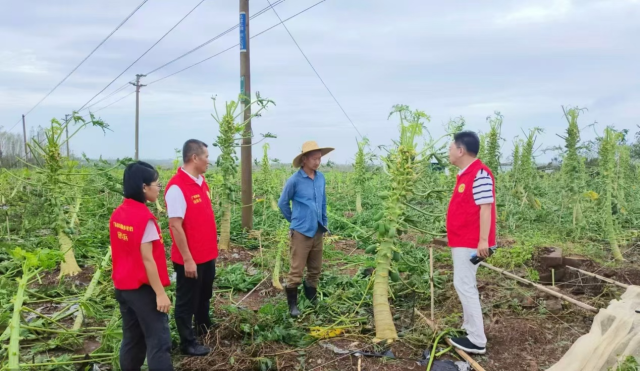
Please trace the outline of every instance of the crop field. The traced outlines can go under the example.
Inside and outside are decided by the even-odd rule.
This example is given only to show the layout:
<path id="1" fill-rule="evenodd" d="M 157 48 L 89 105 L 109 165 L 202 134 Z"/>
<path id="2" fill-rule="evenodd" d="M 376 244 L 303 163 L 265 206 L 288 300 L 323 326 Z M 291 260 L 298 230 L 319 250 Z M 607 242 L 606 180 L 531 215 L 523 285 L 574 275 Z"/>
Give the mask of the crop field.
<path id="1" fill-rule="evenodd" d="M 254 227 L 250 232 L 241 229 L 239 160 L 235 144 L 244 127 L 233 119 L 240 115 L 232 101 L 218 116 L 219 138 L 198 138 L 217 145 L 220 156 L 206 175 L 220 235 L 220 247 L 211 313 L 217 324 L 203 341 L 214 350 L 205 358 L 185 358 L 178 353 L 178 336 L 171 316 L 175 367 L 185 370 L 386 370 L 426 370 L 425 354 L 437 355 L 437 359 L 461 360 L 441 337 L 461 333 L 462 309 L 452 283 L 452 265 L 449 248 L 442 246 L 448 202 L 457 172 L 448 162 L 447 149 L 452 137 L 430 138 L 428 128 L 433 125 L 425 113 L 396 105 L 388 123 L 395 130 L 394 142 L 378 150 L 365 139 L 360 141 L 351 167 L 324 164 L 330 235 L 325 237 L 323 269 L 317 307 L 300 295 L 300 318 L 290 319 L 282 284 L 289 267 L 288 225 L 275 206 L 283 185 L 295 169 L 269 159 L 269 134 L 254 167 Z M 68 124 L 52 121 L 43 141 L 30 143 L 32 159 L 22 167 L 1 170 L 0 179 L 0 359 L 5 369 L 66 370 L 117 370 L 122 325 L 112 283 L 108 225 L 110 214 L 122 201 L 121 184 L 123 168 L 131 159 L 112 161 L 67 158 L 61 154 L 67 124 L 72 135 L 79 130 L 102 130 L 107 124 L 95 118 L 84 121 L 77 117 Z M 507 138 L 515 143 L 514 153 L 501 153 L 503 117 L 498 113 L 489 118 L 491 131 L 482 134 L 481 158 L 496 174 L 499 250 L 487 260 L 489 264 L 595 308 L 604 308 L 625 289 L 569 269 L 548 267 L 542 256 L 556 249 L 580 262 L 581 269 L 627 284 L 640 285 L 640 251 L 637 247 L 640 173 L 626 132 L 599 126 L 597 140 L 581 141 L 578 107 L 566 109 L 567 126 L 557 130 L 566 145 L 555 150 L 558 160 L 541 168 L 534 159 L 542 144 L 537 141 L 541 129 L 531 129 L 521 138 Z M 488 340 L 487 355 L 473 358 L 486 370 L 544 370 L 557 362 L 578 338 L 590 331 L 594 313 L 482 266 L 477 276 Z M 148 204 L 159 220 L 167 248 L 171 242 L 164 203 Z M 177 158 L 173 169 L 160 169 L 160 181 L 165 185 L 181 163 Z M 448 123 L 449 133 L 473 128 L 460 119 Z M 621 370 L 636 370 L 635 362 L 631 359 L 617 367 Z M 257 100 L 256 114 L 270 101 Z M 507 171 L 500 166 L 503 161 L 514 163 Z M 434 317 L 434 328 L 424 319 Z M 168 291 L 173 299 L 174 282 Z"/>

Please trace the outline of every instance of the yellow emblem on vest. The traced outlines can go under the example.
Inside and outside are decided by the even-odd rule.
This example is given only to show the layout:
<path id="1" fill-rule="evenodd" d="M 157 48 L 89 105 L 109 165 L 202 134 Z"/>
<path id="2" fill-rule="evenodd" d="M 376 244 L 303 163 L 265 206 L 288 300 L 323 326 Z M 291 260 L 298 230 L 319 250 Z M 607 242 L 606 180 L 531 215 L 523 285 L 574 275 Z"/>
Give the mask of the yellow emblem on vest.
<path id="1" fill-rule="evenodd" d="M 458 192 L 461 193 L 463 193 L 465 189 L 465 184 L 461 184 L 458 188 Z"/>

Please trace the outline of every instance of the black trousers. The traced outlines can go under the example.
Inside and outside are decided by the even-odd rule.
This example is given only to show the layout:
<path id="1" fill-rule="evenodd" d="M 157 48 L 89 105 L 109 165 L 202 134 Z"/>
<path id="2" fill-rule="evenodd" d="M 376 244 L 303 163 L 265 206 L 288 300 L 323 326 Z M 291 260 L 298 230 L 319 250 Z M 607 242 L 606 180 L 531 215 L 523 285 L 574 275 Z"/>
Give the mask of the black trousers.
<path id="1" fill-rule="evenodd" d="M 209 313 L 210 303 L 213 293 L 213 284 L 216 272 L 215 265 L 215 259 L 201 264 L 197 264 L 197 279 L 185 277 L 185 272 L 184 265 L 174 263 L 174 270 L 176 274 L 176 291 L 175 320 L 181 342 L 181 346 L 185 347 L 196 343 L 196 336 L 193 327 L 195 321 L 195 328 L 206 333 L 212 325 Z"/>
<path id="2" fill-rule="evenodd" d="M 123 371 L 141 370 L 146 355 L 149 370 L 173 370 L 171 358 L 171 339 L 168 315 L 157 310 L 156 295 L 153 289 L 148 285 L 143 285 L 137 290 L 115 290 L 115 295 L 120 307 L 123 326 L 123 338 L 120 351 L 120 366 Z"/>

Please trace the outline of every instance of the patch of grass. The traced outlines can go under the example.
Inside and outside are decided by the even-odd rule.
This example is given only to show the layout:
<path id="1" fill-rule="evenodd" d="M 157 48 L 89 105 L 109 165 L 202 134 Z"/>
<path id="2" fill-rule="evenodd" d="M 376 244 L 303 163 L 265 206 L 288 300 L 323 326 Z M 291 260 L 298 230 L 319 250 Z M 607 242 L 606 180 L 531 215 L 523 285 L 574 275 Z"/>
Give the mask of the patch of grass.
<path id="1" fill-rule="evenodd" d="M 244 267 L 240 262 L 229 266 L 219 268 L 216 275 L 216 283 L 218 288 L 231 289 L 244 292 L 252 289 L 263 280 L 264 276 L 260 272 L 254 275 L 249 275 Z"/>

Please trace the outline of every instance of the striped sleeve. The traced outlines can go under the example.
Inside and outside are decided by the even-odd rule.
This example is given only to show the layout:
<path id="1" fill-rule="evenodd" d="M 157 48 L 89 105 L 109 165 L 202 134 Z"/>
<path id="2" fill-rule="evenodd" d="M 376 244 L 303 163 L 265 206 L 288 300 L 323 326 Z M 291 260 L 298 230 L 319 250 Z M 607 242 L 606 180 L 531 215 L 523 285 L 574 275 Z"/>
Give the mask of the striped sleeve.
<path id="1" fill-rule="evenodd" d="M 473 187 L 473 194 L 476 205 L 490 204 L 495 202 L 493 194 L 494 185 L 492 177 L 485 171 L 481 169 L 477 174 L 474 180 Z"/>

